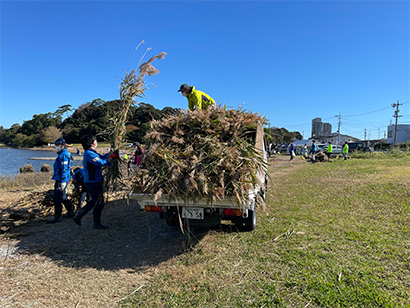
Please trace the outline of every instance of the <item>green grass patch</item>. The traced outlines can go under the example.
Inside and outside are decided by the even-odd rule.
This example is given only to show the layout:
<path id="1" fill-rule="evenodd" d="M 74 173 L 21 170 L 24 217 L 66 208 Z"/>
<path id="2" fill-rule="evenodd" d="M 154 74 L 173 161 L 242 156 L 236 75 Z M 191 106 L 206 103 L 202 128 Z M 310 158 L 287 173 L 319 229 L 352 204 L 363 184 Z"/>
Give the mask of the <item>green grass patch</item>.
<path id="1" fill-rule="evenodd" d="M 243 233 L 232 230 L 228 226 L 202 234 L 198 243 L 189 251 L 161 265 L 152 280 L 121 303 L 121 307 L 410 307 L 410 186 L 408 157 L 389 157 L 385 159 L 375 158 L 364 159 L 336 160 L 332 163 L 310 163 L 286 164 L 270 169 L 271 180 L 267 197 L 267 211 L 258 213 L 258 228 L 253 232 Z"/>
<path id="2" fill-rule="evenodd" d="M 406 158 L 404 157 L 410 158 L 410 152 L 407 147 L 402 149 L 398 148 L 395 148 L 384 152 L 378 151 L 370 153 L 371 152 L 355 152 L 350 155 L 352 158 L 371 159 L 402 158 Z"/>

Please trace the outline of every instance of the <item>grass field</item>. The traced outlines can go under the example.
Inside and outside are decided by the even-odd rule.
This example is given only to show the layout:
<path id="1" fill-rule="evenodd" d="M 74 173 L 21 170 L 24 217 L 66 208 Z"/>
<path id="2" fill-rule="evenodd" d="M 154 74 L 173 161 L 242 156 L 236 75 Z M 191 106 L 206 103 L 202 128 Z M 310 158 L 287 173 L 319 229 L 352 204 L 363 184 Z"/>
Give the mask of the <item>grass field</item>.
<path id="1" fill-rule="evenodd" d="M 198 235 L 198 241 L 191 250 L 164 263 L 158 268 L 155 277 L 148 284 L 135 286 L 132 294 L 120 302 L 120 307 L 410 307 L 410 155 L 378 155 L 346 160 L 337 159 L 330 163 L 319 163 L 313 164 L 300 160 L 289 163 L 288 157 L 278 156 L 271 160 L 269 189 L 267 194 L 266 211 L 258 213 L 258 228 L 253 232 L 239 232 L 230 224 Z"/>

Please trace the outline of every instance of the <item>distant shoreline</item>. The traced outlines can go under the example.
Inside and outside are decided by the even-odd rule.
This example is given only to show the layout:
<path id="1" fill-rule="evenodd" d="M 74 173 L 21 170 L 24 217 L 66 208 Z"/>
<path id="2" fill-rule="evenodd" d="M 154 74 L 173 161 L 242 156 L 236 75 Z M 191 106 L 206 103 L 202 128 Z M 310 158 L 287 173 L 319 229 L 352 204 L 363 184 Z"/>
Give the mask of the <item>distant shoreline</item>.
<path id="1" fill-rule="evenodd" d="M 20 150 L 24 150 L 43 151 L 50 151 L 54 152 L 56 151 L 54 147 L 54 146 L 35 147 L 31 148 L 23 147 L 20 148 L 7 146 L 3 144 L 0 144 L 0 148 L 13 149 Z M 107 153 L 110 149 L 109 147 L 98 147 L 97 150 L 97 152 L 103 154 Z M 77 153 L 77 148 L 69 147 L 67 148 L 70 153 L 75 154 Z M 84 151 L 85 150 L 79 148 L 81 155 L 81 157 Z"/>

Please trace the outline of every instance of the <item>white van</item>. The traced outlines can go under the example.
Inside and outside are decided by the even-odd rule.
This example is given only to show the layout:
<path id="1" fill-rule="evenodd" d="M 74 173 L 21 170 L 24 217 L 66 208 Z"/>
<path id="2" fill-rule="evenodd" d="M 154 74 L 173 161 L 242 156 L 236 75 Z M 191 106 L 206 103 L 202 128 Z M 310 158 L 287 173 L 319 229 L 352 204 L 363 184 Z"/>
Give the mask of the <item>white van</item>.
<path id="1" fill-rule="evenodd" d="M 333 146 L 332 150 L 332 154 L 341 154 L 343 149 L 343 147 L 339 145 L 331 145 Z M 325 153 L 327 148 L 327 145 L 322 145 L 321 147 L 320 145 L 320 150 Z"/>

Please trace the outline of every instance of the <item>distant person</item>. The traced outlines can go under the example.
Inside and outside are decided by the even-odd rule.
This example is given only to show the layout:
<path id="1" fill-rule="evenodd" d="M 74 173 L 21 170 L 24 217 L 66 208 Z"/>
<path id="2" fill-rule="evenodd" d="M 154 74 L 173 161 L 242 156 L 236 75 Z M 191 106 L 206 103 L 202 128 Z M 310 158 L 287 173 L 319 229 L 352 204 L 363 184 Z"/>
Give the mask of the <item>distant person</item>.
<path id="1" fill-rule="evenodd" d="M 330 161 L 330 156 L 332 155 L 333 147 L 330 141 L 328 144 L 328 147 L 326 149 L 326 154 L 328 158 L 328 161 Z"/>
<path id="2" fill-rule="evenodd" d="M 124 160 L 127 160 L 128 159 L 128 155 L 126 151 L 124 153 L 123 159 L 124 157 Z"/>
<path id="3" fill-rule="evenodd" d="M 289 147 L 290 161 L 294 159 L 293 158 L 295 157 L 295 148 L 293 143 L 292 141 Z"/>
<path id="4" fill-rule="evenodd" d="M 201 91 L 195 89 L 195 87 L 187 84 L 182 84 L 177 92 L 181 92 L 182 95 L 188 99 L 188 108 L 192 111 L 197 109 L 201 110 L 205 110 L 209 106 L 215 103 L 214 99 L 213 99 L 207 94 Z"/>
<path id="5" fill-rule="evenodd" d="M 273 145 L 271 142 L 268 147 L 268 157 L 271 157 L 271 154 L 273 149 Z"/>
<path id="6" fill-rule="evenodd" d="M 302 153 L 303 157 L 305 157 L 305 159 L 308 155 L 307 146 L 307 144 L 304 144 L 303 148 L 303 152 Z"/>
<path id="7" fill-rule="evenodd" d="M 53 197 L 54 209 L 54 218 L 46 222 L 49 224 L 57 223 L 62 221 L 62 205 L 63 203 L 68 213 L 64 215 L 64 218 L 69 218 L 74 216 L 73 207 L 71 201 L 67 199 L 67 186 L 71 176 L 71 155 L 68 151 L 66 141 L 62 138 L 58 138 L 54 143 L 57 154 L 58 155 L 53 165 L 53 175 L 52 180 L 55 180 L 54 187 Z"/>
<path id="8" fill-rule="evenodd" d="M 77 152 L 76 153 L 78 157 L 80 155 L 80 151 L 77 147 Z"/>
<path id="9" fill-rule="evenodd" d="M 79 210 L 82 206 L 86 198 L 89 199 L 88 192 L 84 182 L 84 175 L 85 171 L 84 168 L 76 167 L 72 176 L 73 184 L 74 184 L 73 195 L 78 195 L 78 201 L 77 210 Z"/>
<path id="10" fill-rule="evenodd" d="M 310 150 L 309 155 L 312 154 L 311 159 L 312 162 L 314 163 L 316 161 L 315 157 L 316 151 L 317 153 L 317 148 L 316 141 L 314 140 L 312 140 L 312 145 Z"/>
<path id="11" fill-rule="evenodd" d="M 348 160 L 347 159 L 349 148 L 348 144 L 346 141 L 343 147 L 342 153 L 344 158 L 344 160 Z"/>
<path id="12" fill-rule="evenodd" d="M 139 142 L 135 142 L 134 145 L 135 154 L 134 155 L 134 163 L 135 167 L 139 167 L 141 166 L 142 158 L 145 153 L 145 152 L 140 143 Z"/>
<path id="13" fill-rule="evenodd" d="M 89 211 L 93 208 L 93 220 L 94 222 L 93 229 L 106 229 L 109 227 L 101 224 L 101 215 L 104 204 L 103 191 L 103 184 L 102 167 L 111 166 L 111 161 L 116 158 L 118 158 L 118 154 L 114 153 L 110 155 L 109 154 L 101 155 L 95 151 L 98 145 L 96 137 L 92 135 L 86 135 L 81 138 L 81 143 L 84 149 L 83 157 L 84 179 L 85 186 L 89 193 L 90 199 L 88 199 L 86 205 L 78 211 L 73 219 L 76 224 L 81 225 L 81 218 Z"/>

